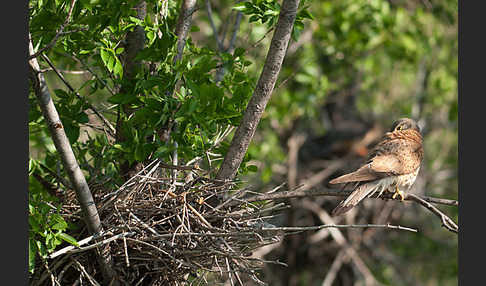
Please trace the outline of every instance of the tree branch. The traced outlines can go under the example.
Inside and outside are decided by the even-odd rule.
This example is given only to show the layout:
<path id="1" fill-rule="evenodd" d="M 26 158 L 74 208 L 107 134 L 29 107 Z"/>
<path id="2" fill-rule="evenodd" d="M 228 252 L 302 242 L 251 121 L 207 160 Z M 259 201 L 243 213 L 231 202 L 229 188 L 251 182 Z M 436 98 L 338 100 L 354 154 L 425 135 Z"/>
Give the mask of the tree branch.
<path id="1" fill-rule="evenodd" d="M 305 189 L 305 185 L 300 185 L 296 190 L 277 192 L 279 193 L 261 194 L 251 197 L 244 200 L 251 202 L 266 200 L 282 199 L 289 198 L 309 197 L 318 196 L 333 196 L 344 197 L 348 196 L 353 192 L 350 190 L 318 189 Z M 455 200 L 444 199 L 440 198 L 421 196 L 420 198 L 427 202 L 438 204 L 453 206 L 458 206 L 459 202 Z M 384 193 L 378 198 L 388 200 L 396 200 L 400 201 L 400 198 L 393 199 L 392 194 Z M 411 195 L 406 193 L 404 200 L 412 201 L 414 200 Z M 371 198 L 377 198 L 374 194 Z"/>
<path id="2" fill-rule="evenodd" d="M 176 28 L 176 34 L 178 38 L 177 41 L 177 54 L 174 60 L 174 64 L 182 58 L 183 51 L 185 44 L 192 22 L 192 15 L 196 10 L 196 0 L 184 0 L 182 3 L 180 12 Z"/>
<path id="3" fill-rule="evenodd" d="M 218 33 L 213 20 L 212 11 L 211 5 L 209 0 L 207 0 L 205 1 L 206 5 L 206 9 L 211 28 L 213 32 L 214 37 L 219 51 L 223 51 L 224 50 L 224 46 L 222 42 L 219 38 Z"/>
<path id="4" fill-rule="evenodd" d="M 65 133 L 57 111 L 48 89 L 43 74 L 39 72 L 40 68 L 38 63 L 37 58 L 33 57 L 29 62 L 29 78 L 47 124 L 56 149 L 58 151 L 65 169 L 74 189 L 82 210 L 84 219 L 90 233 L 94 234 L 102 231 L 102 227 L 98 212 L 91 192 L 81 169 L 78 164 L 68 139 Z M 111 255 L 105 249 L 104 253 L 98 253 L 97 257 L 101 265 L 103 276 L 106 281 L 111 281 L 115 276 L 112 266 Z M 29 53 L 33 55 L 33 46 L 29 35 Z"/>
<path id="5" fill-rule="evenodd" d="M 63 76 L 57 69 L 46 55 L 42 54 L 42 57 L 48 64 L 56 74 L 67 87 L 72 92 L 77 96 L 79 100 L 83 101 L 88 107 L 90 109 L 97 115 L 108 128 L 108 132 L 114 139 L 115 135 L 115 129 L 111 124 L 101 113 L 97 111 L 95 107 L 77 92 L 75 90 L 66 80 Z"/>
<path id="6" fill-rule="evenodd" d="M 66 27 L 70 20 L 71 15 L 75 4 L 77 0 L 71 0 L 71 5 L 66 18 L 64 22 L 61 26 L 56 34 L 49 44 L 39 50 L 35 53 L 32 52 L 30 56 L 29 55 L 28 60 L 30 60 L 40 55 L 44 52 L 52 48 L 55 44 L 60 36 L 64 34 L 63 31 L 65 27 Z"/>
<path id="7" fill-rule="evenodd" d="M 444 227 L 448 230 L 457 234 L 459 230 L 458 226 L 455 223 L 452 219 L 447 216 L 434 206 L 428 202 L 418 196 L 414 194 L 408 194 L 409 199 L 414 201 L 426 208 L 441 219 L 442 225 Z"/>
<path id="8" fill-rule="evenodd" d="M 263 69 L 255 89 L 245 111 L 240 124 L 236 131 L 227 153 L 217 174 L 216 179 L 229 180 L 234 178 L 246 152 L 255 132 L 257 126 L 263 114 L 266 105 L 269 100 L 282 65 L 291 35 L 292 30 L 297 10 L 299 4 L 299 0 L 284 0 L 281 9 L 276 27 L 266 59 Z"/>
<path id="9" fill-rule="evenodd" d="M 226 52 L 231 53 L 233 53 L 234 49 L 234 44 L 236 40 L 237 33 L 238 33 L 241 20 L 243 14 L 239 11 L 238 10 L 233 28 L 233 32 L 228 46 L 226 49 Z M 218 69 L 216 73 L 215 80 L 216 83 L 220 82 L 223 78 L 224 74 L 226 70 L 224 67 L 224 63 Z M 220 49 L 221 52 L 225 51 L 224 47 L 223 45 Z"/>

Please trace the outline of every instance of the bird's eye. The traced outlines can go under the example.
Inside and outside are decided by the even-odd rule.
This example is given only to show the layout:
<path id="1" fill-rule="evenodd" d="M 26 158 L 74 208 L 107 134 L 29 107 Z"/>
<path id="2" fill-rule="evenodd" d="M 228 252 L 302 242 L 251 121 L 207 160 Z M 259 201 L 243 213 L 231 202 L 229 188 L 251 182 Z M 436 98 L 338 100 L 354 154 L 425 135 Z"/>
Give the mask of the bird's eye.
<path id="1" fill-rule="evenodd" d="M 396 129 L 399 130 L 405 129 L 404 128 L 404 126 L 402 125 L 398 125 Z"/>

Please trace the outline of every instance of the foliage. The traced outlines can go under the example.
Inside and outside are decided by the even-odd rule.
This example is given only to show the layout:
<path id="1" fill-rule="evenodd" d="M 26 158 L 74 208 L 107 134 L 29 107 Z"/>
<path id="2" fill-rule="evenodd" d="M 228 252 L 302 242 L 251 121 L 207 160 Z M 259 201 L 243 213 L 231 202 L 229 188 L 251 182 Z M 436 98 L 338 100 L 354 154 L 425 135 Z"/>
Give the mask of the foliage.
<path id="1" fill-rule="evenodd" d="M 35 269 L 35 258 L 38 254 L 41 258 L 45 259 L 47 255 L 55 250 L 63 241 L 78 246 L 77 240 L 66 232 L 68 228 L 68 223 L 59 213 L 60 205 L 56 202 L 56 198 L 51 197 L 42 187 L 39 182 L 29 177 L 29 223 L 29 272 L 33 273 Z M 29 159 L 29 176 L 34 174 L 34 172 L 40 172 L 39 162 L 35 160 Z M 54 204 L 58 205 L 56 208 Z M 44 175 L 43 177 L 48 177 Z"/>

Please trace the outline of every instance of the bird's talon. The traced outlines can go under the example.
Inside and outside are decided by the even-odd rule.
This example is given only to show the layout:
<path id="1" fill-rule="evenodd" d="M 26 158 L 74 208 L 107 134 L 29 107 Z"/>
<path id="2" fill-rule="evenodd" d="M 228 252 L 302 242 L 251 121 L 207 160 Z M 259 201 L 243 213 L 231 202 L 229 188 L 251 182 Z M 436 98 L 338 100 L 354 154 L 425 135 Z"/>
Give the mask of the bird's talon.
<path id="1" fill-rule="evenodd" d="M 395 199 L 397 196 L 398 194 L 400 197 L 400 201 L 404 201 L 404 199 L 405 197 L 403 192 L 399 190 L 398 186 L 395 186 L 395 191 L 392 197 L 392 199 Z"/>

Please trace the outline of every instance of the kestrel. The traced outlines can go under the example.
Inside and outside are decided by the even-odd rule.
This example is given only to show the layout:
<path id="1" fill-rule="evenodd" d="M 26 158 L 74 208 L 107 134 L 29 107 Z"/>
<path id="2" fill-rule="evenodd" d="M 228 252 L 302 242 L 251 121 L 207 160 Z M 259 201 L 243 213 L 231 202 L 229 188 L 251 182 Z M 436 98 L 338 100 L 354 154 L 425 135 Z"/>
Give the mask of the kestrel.
<path id="1" fill-rule="evenodd" d="M 404 197 L 403 192 L 398 188 L 406 188 L 407 190 L 412 186 L 416 179 L 424 153 L 422 143 L 422 138 L 418 124 L 414 120 L 407 118 L 401 118 L 394 122 L 390 131 L 386 133 L 378 144 L 371 151 L 364 165 L 357 170 L 351 173 L 343 175 L 330 181 L 329 184 L 348 183 L 355 183 L 354 191 L 332 211 L 332 215 L 339 215 L 346 212 L 358 204 L 361 200 L 378 192 L 379 197 L 385 189 L 394 193 L 392 198 L 395 198 L 398 194 L 403 202 Z"/>

